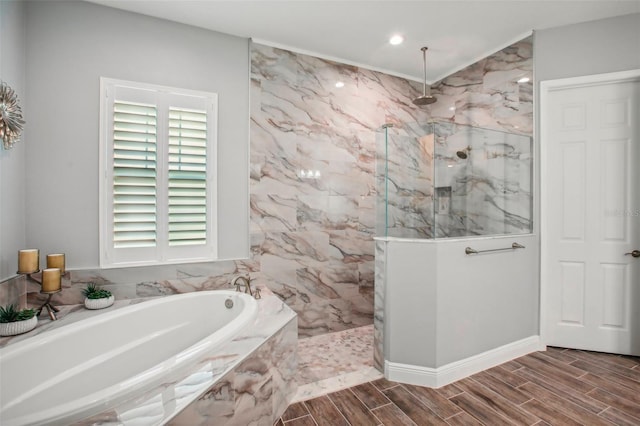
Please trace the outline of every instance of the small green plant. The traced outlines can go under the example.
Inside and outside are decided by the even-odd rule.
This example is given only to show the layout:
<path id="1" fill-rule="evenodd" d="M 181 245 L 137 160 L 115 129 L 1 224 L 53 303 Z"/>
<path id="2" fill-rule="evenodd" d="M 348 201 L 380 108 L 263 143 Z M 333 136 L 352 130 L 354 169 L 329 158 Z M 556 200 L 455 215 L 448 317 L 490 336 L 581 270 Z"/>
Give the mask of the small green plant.
<path id="1" fill-rule="evenodd" d="M 86 288 L 82 290 L 84 296 L 89 299 L 97 299 L 108 298 L 112 296 L 112 293 L 109 291 L 101 288 L 94 283 L 89 283 Z"/>
<path id="2" fill-rule="evenodd" d="M 0 323 L 7 323 L 20 321 L 27 320 L 33 318 L 36 314 L 36 310 L 29 308 L 20 310 L 14 305 L 12 304 L 5 307 L 0 307 Z"/>

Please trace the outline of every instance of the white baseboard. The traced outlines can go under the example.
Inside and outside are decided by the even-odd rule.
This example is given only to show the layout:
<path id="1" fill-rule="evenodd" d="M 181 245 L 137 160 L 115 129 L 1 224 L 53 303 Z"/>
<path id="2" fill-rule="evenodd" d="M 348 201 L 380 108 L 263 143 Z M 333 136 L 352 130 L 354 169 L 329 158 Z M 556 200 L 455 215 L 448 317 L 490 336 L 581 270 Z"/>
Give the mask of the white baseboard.
<path id="1" fill-rule="evenodd" d="M 527 354 L 536 351 L 546 350 L 546 346 L 541 343 L 540 336 L 532 336 L 494 349 L 436 368 L 432 368 L 385 361 L 385 376 L 388 380 L 434 388 L 440 387 Z"/>

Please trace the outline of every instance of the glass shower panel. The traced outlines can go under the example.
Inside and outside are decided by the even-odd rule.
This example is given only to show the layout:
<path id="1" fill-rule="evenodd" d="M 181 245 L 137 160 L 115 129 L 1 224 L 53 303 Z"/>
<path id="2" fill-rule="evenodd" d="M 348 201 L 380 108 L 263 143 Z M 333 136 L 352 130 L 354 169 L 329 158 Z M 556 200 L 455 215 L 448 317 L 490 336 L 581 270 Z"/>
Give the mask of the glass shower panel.
<path id="1" fill-rule="evenodd" d="M 434 238 L 433 193 L 433 153 L 434 139 L 433 126 L 429 124 L 412 126 L 384 125 L 377 136 L 378 146 L 377 177 L 378 201 L 377 206 L 378 219 L 377 234 L 386 236 L 402 238 Z"/>
<path id="2" fill-rule="evenodd" d="M 449 123 L 434 123 L 435 137 L 434 201 L 435 219 L 435 238 L 487 235 L 497 235 L 531 233 L 532 229 L 532 168 L 532 138 L 527 136 Z"/>
<path id="3" fill-rule="evenodd" d="M 388 218 L 387 207 L 387 140 L 388 136 L 387 133 L 388 127 L 385 125 L 376 131 L 375 139 L 376 143 L 375 176 L 376 195 L 375 226 L 375 236 L 384 237 L 388 236 L 387 229 Z"/>

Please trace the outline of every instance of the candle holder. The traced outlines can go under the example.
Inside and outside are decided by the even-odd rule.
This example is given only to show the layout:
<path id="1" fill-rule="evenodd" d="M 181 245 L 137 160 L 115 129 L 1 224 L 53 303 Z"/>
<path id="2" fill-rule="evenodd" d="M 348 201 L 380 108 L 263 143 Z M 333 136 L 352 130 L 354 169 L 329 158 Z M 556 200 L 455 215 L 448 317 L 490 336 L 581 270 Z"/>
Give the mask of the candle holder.
<path id="1" fill-rule="evenodd" d="M 24 249 L 18 251 L 18 269 L 17 274 L 26 276 L 27 280 L 38 284 L 41 288 L 40 293 L 48 296 L 44 304 L 39 307 L 36 314 L 39 316 L 45 307 L 52 321 L 57 319 L 55 313 L 60 311 L 51 304 L 52 295 L 62 290 L 62 277 L 65 273 L 66 268 L 65 261 L 65 254 L 61 253 L 51 254 L 47 255 L 47 268 L 43 270 L 39 270 L 39 249 Z M 41 274 L 39 279 L 33 276 L 35 274 Z"/>
<path id="2" fill-rule="evenodd" d="M 35 270 L 37 271 L 29 272 L 25 272 L 17 271 L 16 274 L 20 275 L 24 275 L 28 280 L 33 282 L 36 283 L 41 286 L 42 284 L 41 280 L 39 280 L 32 276 L 33 274 L 37 274 L 41 273 L 41 270 Z"/>
<path id="3" fill-rule="evenodd" d="M 53 291 L 40 291 L 40 293 L 48 295 L 47 300 L 37 310 L 37 317 L 41 314 L 43 309 L 46 308 L 49 316 L 52 321 L 58 320 L 55 314 L 59 309 L 52 305 L 51 302 L 52 295 L 61 292 L 61 288 Z M 29 273 L 26 273 L 18 271 L 16 274 L 23 275 L 30 281 L 34 282 L 42 287 L 42 280 L 39 280 L 35 277 L 31 275 L 36 274 L 43 272 L 40 270 Z"/>
<path id="4" fill-rule="evenodd" d="M 48 312 L 49 318 L 53 321 L 57 320 L 56 314 L 60 310 L 51 304 L 51 299 L 54 294 L 59 293 L 62 289 L 57 289 L 59 290 L 47 292 L 43 291 L 40 291 L 41 294 L 46 294 L 48 295 L 47 299 L 44 304 L 39 307 L 37 311 L 37 315 L 39 316 L 44 308 L 46 308 Z"/>

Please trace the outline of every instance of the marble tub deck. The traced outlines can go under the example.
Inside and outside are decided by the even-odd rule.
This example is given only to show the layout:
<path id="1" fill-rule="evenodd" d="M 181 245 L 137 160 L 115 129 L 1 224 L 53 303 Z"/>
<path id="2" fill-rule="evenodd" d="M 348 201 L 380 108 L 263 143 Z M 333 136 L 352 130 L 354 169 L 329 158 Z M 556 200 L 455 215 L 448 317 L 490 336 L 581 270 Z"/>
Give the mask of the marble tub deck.
<path id="1" fill-rule="evenodd" d="M 298 389 L 292 403 L 306 400 L 364 383 L 382 378 L 383 374 L 373 367 L 373 324 L 343 331 L 299 339 L 298 346 L 298 370 L 296 378 Z"/>

